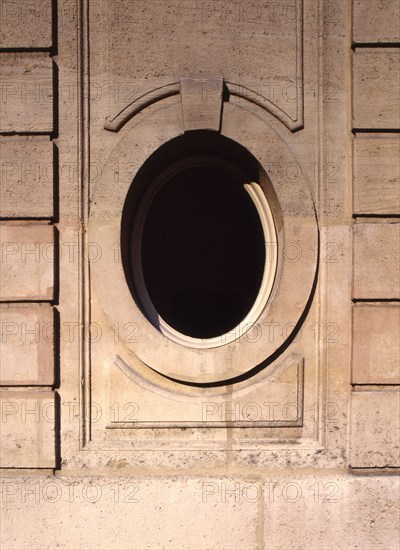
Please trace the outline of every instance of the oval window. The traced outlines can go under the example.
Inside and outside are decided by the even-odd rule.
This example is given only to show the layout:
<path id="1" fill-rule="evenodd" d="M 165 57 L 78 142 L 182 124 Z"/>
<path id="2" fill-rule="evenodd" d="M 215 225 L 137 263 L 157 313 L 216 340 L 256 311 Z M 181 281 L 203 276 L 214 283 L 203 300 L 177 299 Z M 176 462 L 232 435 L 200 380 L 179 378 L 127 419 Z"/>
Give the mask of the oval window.
<path id="1" fill-rule="evenodd" d="M 273 250 L 274 262 L 270 253 L 276 237 L 272 214 L 262 189 L 242 165 L 224 157 L 213 155 L 188 155 L 178 160 L 171 162 L 146 184 L 131 214 L 131 221 L 126 247 L 125 270 L 129 271 L 132 284 L 132 293 L 150 322 L 173 340 L 190 347 L 215 347 L 232 341 L 249 329 L 264 308 L 271 291 L 276 269 L 276 250 Z"/>

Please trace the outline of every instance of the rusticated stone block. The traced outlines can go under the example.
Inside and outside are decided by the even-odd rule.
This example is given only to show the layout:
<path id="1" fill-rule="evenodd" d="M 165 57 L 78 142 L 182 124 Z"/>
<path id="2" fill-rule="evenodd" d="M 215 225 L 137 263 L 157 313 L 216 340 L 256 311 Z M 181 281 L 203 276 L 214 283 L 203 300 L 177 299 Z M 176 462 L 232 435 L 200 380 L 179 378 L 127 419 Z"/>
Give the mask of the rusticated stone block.
<path id="1" fill-rule="evenodd" d="M 0 0 L 0 17 L 1 21 L 0 32 L 0 47 L 5 48 L 43 48 L 52 46 L 52 0 Z"/>
<path id="2" fill-rule="evenodd" d="M 398 85 L 400 76 L 399 50 L 394 48 L 377 49 L 361 48 L 355 51 L 353 58 L 353 76 L 354 128 L 383 129 L 398 129 L 400 122 L 400 89 Z"/>
<path id="3" fill-rule="evenodd" d="M 46 304 L 34 305 L 11 305 L 1 304 L 0 309 L 1 343 L 0 354 L 0 383 L 5 386 L 26 385 L 52 385 L 54 381 L 54 317 L 52 307 Z"/>
<path id="4" fill-rule="evenodd" d="M 399 286 L 400 234 L 400 223 L 356 223 L 354 227 L 354 284 L 353 297 L 359 299 L 397 299 L 400 294 Z"/>
<path id="5" fill-rule="evenodd" d="M 378 391 L 356 392 L 352 394 L 351 401 L 350 466 L 360 468 L 373 468 L 396 467 L 400 466 L 399 440 L 400 420 L 400 393 L 396 391 Z"/>
<path id="6" fill-rule="evenodd" d="M 353 328 L 352 381 L 356 384 L 400 384 L 400 358 L 399 354 L 400 344 L 400 309 L 398 305 L 376 304 L 378 305 L 360 304 L 353 308 Z"/>
<path id="7" fill-rule="evenodd" d="M 0 131 L 5 132 L 51 132 L 53 128 L 53 77 L 52 60 L 49 54 L 37 52 L 27 53 L 3 53 L 0 57 L 0 76 L 2 82 L 0 104 Z"/>
<path id="8" fill-rule="evenodd" d="M 54 229 L 51 225 L 35 224 L 8 224 L 2 223 L 0 227 L 0 274 L 1 290 L 0 297 L 2 301 L 23 300 L 51 300 L 53 296 L 54 274 Z"/>
<path id="9" fill-rule="evenodd" d="M 1 217 L 51 217 L 53 213 L 53 145 L 48 139 L 34 137 L 24 138 L 11 137 L 0 139 L 0 192 L 1 196 L 0 213 Z"/>
<path id="10" fill-rule="evenodd" d="M 399 19 L 400 15 L 400 4 L 398 0 L 353 0 L 353 41 L 358 43 L 367 42 L 396 42 L 400 41 Z"/>
<path id="11" fill-rule="evenodd" d="M 400 214 L 400 183 L 399 179 L 400 169 L 400 138 L 364 138 L 358 137 L 354 142 L 354 178 L 353 182 L 354 212 L 360 214 Z"/>
<path id="12" fill-rule="evenodd" d="M 1 407 L 1 426 L 0 467 L 7 468 L 55 468 L 55 439 L 54 420 L 55 416 L 54 403 L 54 393 L 50 391 L 1 391 L 0 395 Z"/>

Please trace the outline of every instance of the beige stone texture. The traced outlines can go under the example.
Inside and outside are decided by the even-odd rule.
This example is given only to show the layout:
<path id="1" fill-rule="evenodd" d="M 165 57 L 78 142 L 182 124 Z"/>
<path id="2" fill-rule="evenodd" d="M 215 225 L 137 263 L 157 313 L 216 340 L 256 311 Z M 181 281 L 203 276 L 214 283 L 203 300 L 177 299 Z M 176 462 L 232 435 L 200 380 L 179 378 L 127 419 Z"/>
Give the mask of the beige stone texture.
<path id="1" fill-rule="evenodd" d="M 0 132 L 45 132 L 50 133 L 53 129 L 53 62 L 49 54 L 38 52 L 28 52 L 26 53 L 2 53 L 0 57 L 0 76 L 2 83 L 2 95 L 0 105 Z"/>
<path id="2" fill-rule="evenodd" d="M 398 129 L 400 125 L 400 94 L 398 85 L 400 76 L 400 50 L 395 48 L 376 49 L 370 48 L 357 48 L 353 55 L 353 127 L 363 129 Z"/>
<path id="3" fill-rule="evenodd" d="M 5 217 L 45 217 L 49 218 L 53 216 L 53 146 L 49 139 L 37 137 L 20 138 L 14 137 L 0 138 L 0 216 Z"/>
<path id="4" fill-rule="evenodd" d="M 397 550 L 399 481 L 393 476 L 376 475 L 370 477 L 352 476 L 341 473 L 292 473 L 289 477 L 270 472 L 255 476 L 248 471 L 236 475 L 195 473 L 178 476 L 166 473 L 162 476 L 124 475 L 122 465 L 119 472 L 110 476 L 96 475 L 82 477 L 64 475 L 44 476 L 3 474 L 1 482 L 3 514 L 2 549 L 17 550 L 33 546 L 40 548 L 119 550 L 123 549 L 142 550 L 146 548 L 172 550 L 259 550 L 294 549 L 327 550 L 360 548 L 379 550 Z M 23 530 L 14 517 L 22 517 L 25 521 Z"/>
<path id="5" fill-rule="evenodd" d="M 22 548 L 31 540 L 38 547 L 52 546 L 61 548 L 136 549 L 150 548 L 183 549 L 255 549 L 260 536 L 257 530 L 258 509 L 262 506 L 261 496 L 250 486 L 243 500 L 241 485 L 236 497 L 229 492 L 238 483 L 235 478 L 173 477 L 167 476 L 163 479 L 141 477 L 115 477 L 107 478 L 96 476 L 83 479 L 70 477 L 52 478 L 3 478 L 3 494 L 7 493 L 3 517 L 9 528 L 3 534 L 3 548 Z M 28 530 L 16 529 L 12 518 L 22 511 L 27 518 Z M 31 487 L 37 490 L 37 495 L 25 496 Z M 230 529 L 221 528 L 229 519 Z M 250 484 L 252 480 L 244 478 L 242 482 Z M 47 522 L 47 529 L 43 529 L 43 521 Z M 15 495 L 10 494 L 16 489 Z"/>
<path id="6" fill-rule="evenodd" d="M 283 485 L 276 479 L 276 494 L 278 498 L 273 502 L 269 502 L 272 489 L 266 491 L 264 514 L 264 537 L 265 543 L 262 548 L 266 550 L 289 549 L 331 550 L 336 549 L 346 550 L 362 548 L 367 549 L 387 549 L 396 550 L 398 546 L 398 527 L 397 504 L 399 488 L 398 480 L 393 476 L 376 475 L 371 477 L 351 476 L 333 473 L 328 476 L 298 476 L 293 474 L 291 478 L 283 480 Z"/>
<path id="7" fill-rule="evenodd" d="M 352 393 L 351 404 L 350 455 L 350 465 L 354 468 L 387 468 L 400 467 L 400 391 L 380 390 L 372 390 Z"/>
<path id="8" fill-rule="evenodd" d="M 400 31 L 399 27 L 400 7 L 398 0 L 353 0 L 353 41 L 357 43 L 373 43 L 396 42 L 400 42 Z"/>
<path id="9" fill-rule="evenodd" d="M 4 0 L 0 0 L 0 15 L 2 23 L 0 29 L 0 48 L 46 48 L 52 45 L 52 0 L 22 0 L 16 1 Z"/>
<path id="10" fill-rule="evenodd" d="M 354 212 L 358 214 L 391 214 L 400 214 L 400 139 L 396 137 L 373 137 L 358 135 L 353 142 L 354 162 L 353 194 L 354 206 Z"/>
<path id="11" fill-rule="evenodd" d="M 0 394 L 1 407 L 0 460 L 0 468 L 55 468 L 55 406 L 54 393 L 50 391 L 35 391 L 31 390 L 15 391 L 2 390 Z"/>
<path id="12" fill-rule="evenodd" d="M 44 385 L 51 386 L 54 382 L 54 315 L 52 307 L 44 304 L 38 305 L 17 305 L 1 304 L 0 309 L 1 341 L 0 356 L 0 382 L 2 386 L 35 385 Z"/>
<path id="13" fill-rule="evenodd" d="M 382 222 L 379 219 L 376 223 L 362 222 L 354 224 L 354 280 L 353 297 L 357 299 L 398 299 L 400 295 L 399 261 L 400 257 L 400 224 L 395 221 Z"/>
<path id="14" fill-rule="evenodd" d="M 353 338 L 352 361 L 352 384 L 400 384 L 400 356 L 399 352 L 400 344 L 400 305 L 378 304 L 361 304 L 356 305 L 353 309 Z"/>
<path id="15" fill-rule="evenodd" d="M 20 223 L 16 224 L 4 223 L 0 225 L 1 269 L 0 271 L 1 291 L 0 296 L 2 301 L 19 300 L 52 300 L 53 294 L 55 264 L 54 243 L 54 228 L 50 225 L 27 223 Z"/>

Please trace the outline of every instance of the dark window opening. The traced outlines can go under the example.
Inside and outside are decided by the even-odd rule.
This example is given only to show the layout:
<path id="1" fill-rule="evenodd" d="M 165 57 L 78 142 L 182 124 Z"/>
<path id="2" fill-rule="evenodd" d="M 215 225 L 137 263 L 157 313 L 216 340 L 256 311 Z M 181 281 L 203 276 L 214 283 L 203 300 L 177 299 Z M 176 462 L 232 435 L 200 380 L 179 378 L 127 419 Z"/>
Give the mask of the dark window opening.
<path id="1" fill-rule="evenodd" d="M 142 266 L 145 284 L 151 300 L 159 315 L 171 326 L 183 334 L 198 338 L 211 338 L 225 333 L 237 326 L 249 312 L 257 296 L 261 283 L 265 258 L 265 250 L 262 226 L 256 209 L 241 180 L 217 167 L 204 165 L 185 169 L 169 179 L 162 187 L 152 201 L 144 223 L 142 242 Z"/>
<path id="2" fill-rule="evenodd" d="M 146 314 L 144 302 L 134 274 L 139 262 L 148 295 L 158 315 L 175 330 L 190 337 L 206 339 L 219 336 L 233 330 L 249 313 L 258 295 L 264 272 L 265 248 L 263 229 L 256 207 L 243 185 L 257 180 L 257 166 L 253 157 L 235 143 L 231 151 L 227 140 L 218 135 L 224 147 L 203 146 L 201 162 L 197 155 L 200 143 L 197 135 L 193 147 L 186 151 L 196 153 L 192 163 L 189 156 L 176 154 L 186 148 L 179 147 L 172 150 L 178 158 L 151 158 L 146 163 L 153 161 L 150 172 L 146 166 L 133 182 L 131 193 L 134 199 L 127 199 L 122 241 L 125 271 L 130 276 L 132 292 Z M 140 231 L 135 227 L 135 218 L 145 202 L 146 204 Z M 151 199 L 145 200 L 155 178 L 162 179 Z M 238 155 L 232 155 L 236 148 L 242 149 Z M 203 153 L 212 153 L 210 160 Z M 175 161 L 176 169 L 169 170 Z"/>

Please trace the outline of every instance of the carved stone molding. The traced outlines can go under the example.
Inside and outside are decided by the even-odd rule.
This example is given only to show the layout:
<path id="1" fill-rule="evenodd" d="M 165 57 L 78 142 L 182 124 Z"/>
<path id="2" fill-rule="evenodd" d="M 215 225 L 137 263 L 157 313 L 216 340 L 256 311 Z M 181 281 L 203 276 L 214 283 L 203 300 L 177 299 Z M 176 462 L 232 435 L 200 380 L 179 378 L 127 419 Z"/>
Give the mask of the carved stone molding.
<path id="1" fill-rule="evenodd" d="M 215 106 L 214 97 L 217 92 L 216 88 L 206 89 L 210 85 L 214 86 L 217 82 L 220 87 L 220 97 L 222 101 L 222 83 L 228 93 L 228 101 L 250 105 L 254 104 L 262 108 L 273 116 L 292 132 L 298 131 L 303 128 L 302 102 L 302 95 L 301 88 L 298 88 L 299 96 L 299 118 L 294 120 L 272 102 L 256 92 L 245 86 L 230 82 L 217 78 L 210 79 L 183 79 L 179 82 L 173 83 L 150 91 L 142 95 L 129 104 L 112 118 L 105 120 L 104 129 L 117 133 L 127 122 L 144 109 L 155 103 L 180 94 L 186 121 L 196 116 L 198 120 L 210 114 L 210 102 Z M 219 131 L 219 121 L 218 117 L 210 129 L 210 124 L 203 123 L 194 125 L 191 129 L 205 128 Z M 190 103 L 187 98 L 190 93 L 191 99 Z M 191 92 L 188 91 L 191 85 Z M 193 109 L 196 115 L 192 114 Z"/>

